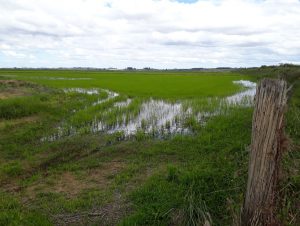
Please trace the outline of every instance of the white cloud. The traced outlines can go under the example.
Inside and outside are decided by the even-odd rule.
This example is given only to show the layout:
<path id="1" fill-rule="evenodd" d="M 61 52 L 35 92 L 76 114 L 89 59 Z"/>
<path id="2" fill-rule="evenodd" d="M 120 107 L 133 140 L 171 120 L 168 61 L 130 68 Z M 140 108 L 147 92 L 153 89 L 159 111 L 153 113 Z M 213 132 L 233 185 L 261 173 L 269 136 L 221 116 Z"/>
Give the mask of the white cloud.
<path id="1" fill-rule="evenodd" d="M 27 66 L 39 67 L 80 66 L 107 67 L 112 66 L 122 68 L 128 66 L 142 67 L 147 66 L 162 68 L 178 67 L 251 66 L 265 64 L 274 64 L 285 61 L 292 62 L 300 62 L 300 2 L 296 0 L 212 0 L 200 0 L 192 4 L 186 4 L 171 0 L 25 0 L 0 0 L 0 67 Z"/>

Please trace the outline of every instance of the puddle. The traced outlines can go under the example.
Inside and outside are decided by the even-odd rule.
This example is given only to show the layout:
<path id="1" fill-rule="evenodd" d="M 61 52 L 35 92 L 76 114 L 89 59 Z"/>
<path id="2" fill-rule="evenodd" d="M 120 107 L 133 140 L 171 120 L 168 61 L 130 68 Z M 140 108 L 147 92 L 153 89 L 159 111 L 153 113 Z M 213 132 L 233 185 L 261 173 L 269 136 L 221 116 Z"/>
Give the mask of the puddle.
<path id="1" fill-rule="evenodd" d="M 102 91 L 106 92 L 108 94 L 107 98 L 103 99 L 101 99 L 97 101 L 92 104 L 93 106 L 101 104 L 115 98 L 119 96 L 119 95 L 118 93 L 107 90 L 102 89 Z"/>
<path id="2" fill-rule="evenodd" d="M 60 77 L 38 76 L 30 76 L 14 75 L 2 75 L 0 76 L 9 77 L 17 78 L 28 79 L 32 79 L 39 80 L 37 79 L 50 80 L 91 80 L 94 78 L 88 78 L 84 77 L 80 78 L 81 77 L 77 78 Z"/>
<path id="3" fill-rule="evenodd" d="M 59 77 L 44 77 L 38 76 L 40 77 L 25 77 L 27 78 L 34 79 L 38 79 L 53 80 L 92 80 L 92 78 L 75 78 Z"/>
<path id="4" fill-rule="evenodd" d="M 234 84 L 238 84 L 243 86 L 247 88 L 256 88 L 256 83 L 246 80 L 240 80 L 238 81 L 233 81 Z"/>
<path id="5" fill-rule="evenodd" d="M 74 92 L 78 93 L 92 95 L 101 93 L 99 91 L 99 89 L 91 89 L 75 88 L 67 88 L 63 90 L 65 91 L 64 92 L 68 93 L 70 92 Z"/>
<path id="6" fill-rule="evenodd" d="M 248 106 L 252 104 L 256 91 L 256 83 L 249 81 L 243 80 L 239 80 L 241 81 L 234 81 L 235 84 L 238 84 L 243 86 L 248 89 L 246 89 L 246 90 L 233 95 L 228 97 L 226 97 L 226 102 L 230 104 L 242 104 Z"/>
<path id="7" fill-rule="evenodd" d="M 161 100 L 155 100 L 151 99 L 141 104 L 138 114 L 135 116 L 130 115 L 130 118 L 124 114 L 118 116 L 116 122 L 109 124 L 104 121 L 95 119 L 87 125 L 89 127 L 88 131 L 93 133 L 102 132 L 110 134 L 121 132 L 124 137 L 129 137 L 134 135 L 140 131 L 144 133 L 150 134 L 156 137 L 162 137 L 166 135 L 181 134 L 185 134 L 192 133 L 191 126 L 194 125 L 203 124 L 207 118 L 217 115 L 222 114 L 222 108 L 224 104 L 229 105 L 251 106 L 252 105 L 256 90 L 256 84 L 249 81 L 242 80 L 233 82 L 236 84 L 242 85 L 246 89 L 236 94 L 223 98 L 216 98 L 218 104 L 209 112 L 202 111 L 198 112 L 194 111 L 192 106 L 184 106 L 182 102 L 171 103 Z M 91 95 L 98 94 L 102 91 L 104 91 L 108 94 L 106 98 L 98 101 L 92 104 L 93 105 L 101 104 L 119 96 L 119 94 L 108 90 L 98 89 L 91 89 L 73 88 L 71 89 L 66 89 L 65 92 L 77 92 Z M 78 132 L 71 126 L 67 129 L 58 128 L 59 132 L 54 136 L 50 136 L 53 141 L 58 137 L 75 134 Z M 126 109 L 132 103 L 132 99 L 128 99 L 125 101 L 117 102 L 110 108 L 105 110 L 104 115 L 116 108 L 122 108 Z M 207 103 L 212 104 L 212 100 L 209 99 Z"/>
<path id="8" fill-rule="evenodd" d="M 110 128 L 106 127 L 104 122 L 100 122 L 95 126 L 93 131 L 105 131 L 108 133 L 123 132 L 125 136 L 129 136 L 135 134 L 139 130 L 143 131 L 147 133 L 158 133 L 162 134 L 169 133 L 173 134 L 176 133 L 188 133 L 189 130 L 184 124 L 186 118 L 193 117 L 193 112 L 191 108 L 184 110 L 182 103 L 177 103 L 173 104 L 160 100 L 155 100 L 151 99 L 151 100 L 147 102 L 142 104 L 138 117 L 132 120 L 128 124 L 124 121 L 117 124 L 114 128 Z M 224 98 L 225 103 L 230 104 L 248 106 L 252 104 L 256 91 L 256 83 L 249 81 L 243 80 L 238 81 L 234 81 L 235 84 L 240 84 L 247 89 L 234 95 Z M 202 123 L 205 118 L 210 117 L 221 114 L 221 110 L 216 110 L 213 112 L 201 112 L 197 114 L 194 118 L 198 123 Z M 124 106 L 129 105 L 128 102 L 116 103 L 115 106 L 124 105 Z"/>
<path id="9" fill-rule="evenodd" d="M 120 108 L 127 107 L 132 101 L 132 99 L 127 99 L 126 101 L 118 102 L 114 104 L 114 107 L 119 107 Z"/>
<path id="10" fill-rule="evenodd" d="M 98 89 L 94 88 L 90 89 L 76 88 L 67 88 L 63 90 L 67 93 L 69 92 L 73 92 L 90 95 L 99 95 L 101 91 L 107 93 L 107 98 L 102 99 L 98 99 L 96 102 L 92 103 L 92 106 L 98 105 L 108 101 L 114 98 L 119 96 L 119 94 L 115 92 L 110 91 L 105 89 Z"/>
<path id="11" fill-rule="evenodd" d="M 161 100 L 152 100 L 151 100 L 142 104 L 139 115 L 128 123 L 125 122 L 125 120 L 114 127 L 107 130 L 108 133 L 123 132 L 125 136 L 129 136 L 135 134 L 139 130 L 148 133 L 160 134 L 169 133 L 184 133 L 185 130 L 181 122 L 184 122 L 183 118 L 190 114 L 190 110 L 184 111 L 180 103 L 171 104 Z"/>

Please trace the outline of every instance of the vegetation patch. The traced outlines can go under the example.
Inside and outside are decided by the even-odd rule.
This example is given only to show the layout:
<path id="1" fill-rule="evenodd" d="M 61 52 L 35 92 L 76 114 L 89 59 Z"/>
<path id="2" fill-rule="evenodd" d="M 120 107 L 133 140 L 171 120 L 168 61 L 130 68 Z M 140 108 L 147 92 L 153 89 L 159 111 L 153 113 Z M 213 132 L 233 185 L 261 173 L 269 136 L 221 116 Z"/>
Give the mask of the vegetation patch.
<path id="1" fill-rule="evenodd" d="M 294 85 L 286 118 L 286 127 L 291 143 L 284 159 L 283 179 L 280 186 L 283 199 L 278 215 L 285 225 L 299 225 L 299 219 L 299 134 L 300 123 L 299 118 L 299 80 L 296 76 L 298 68 L 284 66 L 275 69 L 265 68 L 243 70 L 227 73 L 171 72 L 104 72 L 23 70 L 1 70 L 0 73 L 7 77 L 1 77 L 1 94 L 14 87 L 24 89 L 21 94 L 8 96 L 0 100 L 0 213 L 0 225 L 177 225 L 201 225 L 209 223 L 213 225 L 230 225 L 237 220 L 245 193 L 253 108 L 248 100 L 240 104 L 227 104 L 219 100 L 245 89 L 232 81 L 244 79 L 256 81 L 267 74 L 276 76 L 277 72 L 289 71 L 286 76 L 290 83 Z M 123 120 L 129 125 L 141 114 L 144 103 L 154 101 L 168 103 L 171 110 L 180 104 L 183 111 L 189 113 L 182 118 L 174 117 L 174 124 L 181 120 L 190 133 L 167 133 L 173 123 L 169 122 L 164 124 L 165 136 L 154 136 L 146 131 L 150 124 L 145 120 L 140 120 L 140 128 L 133 136 L 127 137 L 123 131 L 113 132 L 95 129 L 102 126 L 103 121 L 110 129 Z M 64 88 L 83 88 L 94 92 L 79 92 Z M 120 95 L 112 98 L 104 88 L 116 92 Z M 148 117 L 150 122 L 157 122 L 153 117 Z M 21 80 L 10 84 L 12 78 Z M 159 110 L 165 109 L 161 104 Z"/>

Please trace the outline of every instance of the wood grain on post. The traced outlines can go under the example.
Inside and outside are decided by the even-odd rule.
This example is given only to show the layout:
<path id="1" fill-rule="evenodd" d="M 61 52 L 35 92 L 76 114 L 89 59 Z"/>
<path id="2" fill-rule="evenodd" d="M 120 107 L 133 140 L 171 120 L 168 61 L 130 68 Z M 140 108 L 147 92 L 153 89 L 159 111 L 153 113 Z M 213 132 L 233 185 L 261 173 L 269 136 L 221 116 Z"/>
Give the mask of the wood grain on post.
<path id="1" fill-rule="evenodd" d="M 252 136 L 250 152 L 250 157 L 247 188 L 243 211 L 242 214 L 242 225 L 252 226 L 257 225 L 274 225 L 275 224 L 276 191 L 282 153 L 282 140 L 284 137 L 284 116 L 287 100 L 287 86 L 286 82 L 282 80 L 265 79 L 261 81 L 256 90 L 255 105 L 252 124 Z"/>

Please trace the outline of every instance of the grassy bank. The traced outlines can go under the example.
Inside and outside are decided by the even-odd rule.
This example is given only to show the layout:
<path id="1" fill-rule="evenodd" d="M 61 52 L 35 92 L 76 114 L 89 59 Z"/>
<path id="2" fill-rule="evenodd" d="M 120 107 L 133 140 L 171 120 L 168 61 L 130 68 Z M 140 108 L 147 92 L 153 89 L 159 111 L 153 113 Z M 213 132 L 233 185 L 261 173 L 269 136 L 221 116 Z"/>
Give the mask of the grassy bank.
<path id="1" fill-rule="evenodd" d="M 277 66 L 263 66 L 259 68 L 244 69 L 237 72 L 250 76 L 255 76 L 259 78 L 268 77 L 285 79 L 288 83 L 290 87 L 292 87 L 288 95 L 289 96 L 288 107 L 286 115 L 286 130 L 287 140 L 286 142 L 287 150 L 284 156 L 283 167 L 283 171 L 281 177 L 281 182 L 279 190 L 281 198 L 278 211 L 278 216 L 285 225 L 300 225 L 300 213 L 299 209 L 300 203 L 300 161 L 300 66 L 287 64 Z"/>

